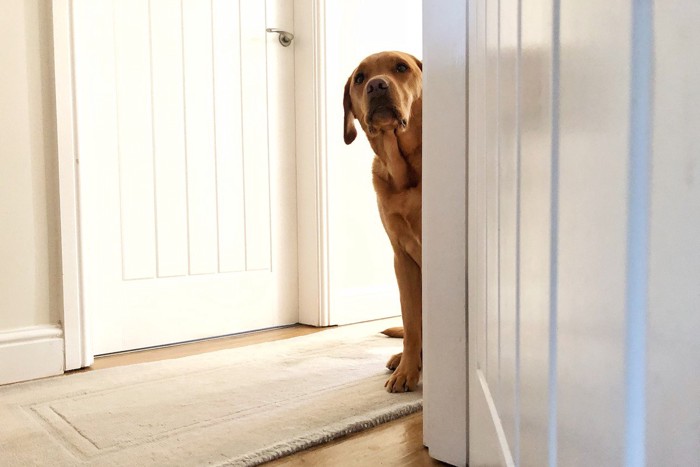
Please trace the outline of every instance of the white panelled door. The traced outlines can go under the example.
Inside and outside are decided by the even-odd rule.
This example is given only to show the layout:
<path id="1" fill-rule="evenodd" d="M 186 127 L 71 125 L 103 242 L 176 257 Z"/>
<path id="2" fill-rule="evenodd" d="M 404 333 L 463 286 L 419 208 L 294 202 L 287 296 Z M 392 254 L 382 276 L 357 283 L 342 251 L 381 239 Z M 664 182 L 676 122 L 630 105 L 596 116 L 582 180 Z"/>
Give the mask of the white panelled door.
<path id="1" fill-rule="evenodd" d="M 469 393 L 469 465 L 564 466 L 697 466 L 700 449 L 700 341 L 697 337 L 700 303 L 700 216 L 700 137 L 700 95 L 697 84 L 700 73 L 696 49 L 686 46 L 700 42 L 700 3 L 645 0 L 568 2 L 561 1 L 480 0 L 470 3 L 469 230 Z"/>
<path id="2" fill-rule="evenodd" d="M 297 322 L 296 223 L 293 79 L 293 47 L 283 48 L 266 26 L 292 30 L 292 3 L 276 0 L 77 0 L 72 3 L 77 148 L 79 163 L 80 217 L 84 309 L 93 332 L 92 352 L 100 354 L 246 331 Z"/>
<path id="3" fill-rule="evenodd" d="M 425 1 L 424 122 L 424 184 L 423 219 L 431 220 L 424 225 L 424 441 L 433 456 L 459 466 L 697 466 L 700 449 L 700 338 L 700 293 L 700 182 L 700 67 L 692 44 L 700 43 L 700 3 L 646 0 L 569 2 L 564 1 L 478 0 L 436 11 Z M 468 151 L 464 151 L 465 135 L 453 127 L 464 127 L 465 109 L 468 113 Z M 467 268 L 467 322 L 465 327 L 464 272 Z M 467 344 L 468 369 L 462 359 Z"/>

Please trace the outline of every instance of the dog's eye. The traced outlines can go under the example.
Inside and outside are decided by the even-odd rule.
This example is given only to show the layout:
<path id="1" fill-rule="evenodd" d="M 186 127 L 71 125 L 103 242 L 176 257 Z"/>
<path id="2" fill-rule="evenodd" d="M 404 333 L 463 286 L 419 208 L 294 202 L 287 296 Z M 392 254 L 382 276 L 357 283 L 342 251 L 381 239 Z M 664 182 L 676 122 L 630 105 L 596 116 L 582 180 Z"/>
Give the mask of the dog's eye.
<path id="1" fill-rule="evenodd" d="M 363 83 L 365 76 L 364 78 L 364 74 L 360 73 L 358 73 L 355 77 L 355 81 L 354 79 L 355 84 L 359 84 Z"/>
<path id="2" fill-rule="evenodd" d="M 402 73 L 406 72 L 408 70 L 408 66 L 405 64 L 403 63 L 399 63 L 396 68 L 397 72 Z"/>

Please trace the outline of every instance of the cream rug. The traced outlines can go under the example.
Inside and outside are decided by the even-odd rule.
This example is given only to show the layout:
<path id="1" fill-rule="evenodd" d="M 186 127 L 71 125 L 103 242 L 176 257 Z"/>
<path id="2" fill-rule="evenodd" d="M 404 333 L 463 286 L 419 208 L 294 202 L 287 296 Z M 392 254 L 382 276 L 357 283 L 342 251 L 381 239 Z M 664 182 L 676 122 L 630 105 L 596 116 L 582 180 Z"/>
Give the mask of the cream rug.
<path id="1" fill-rule="evenodd" d="M 421 409 L 421 393 L 389 394 L 382 388 L 389 372 L 383 367 L 389 356 L 401 350 L 401 341 L 380 336 L 377 331 L 398 324 L 392 319 L 337 328 L 301 337 L 170 360 L 101 370 L 0 387 L 0 465 L 5 467 L 34 465 L 67 466 L 81 465 L 120 466 L 170 465 L 185 466 L 214 465 L 256 465 L 311 446 L 394 419 Z"/>

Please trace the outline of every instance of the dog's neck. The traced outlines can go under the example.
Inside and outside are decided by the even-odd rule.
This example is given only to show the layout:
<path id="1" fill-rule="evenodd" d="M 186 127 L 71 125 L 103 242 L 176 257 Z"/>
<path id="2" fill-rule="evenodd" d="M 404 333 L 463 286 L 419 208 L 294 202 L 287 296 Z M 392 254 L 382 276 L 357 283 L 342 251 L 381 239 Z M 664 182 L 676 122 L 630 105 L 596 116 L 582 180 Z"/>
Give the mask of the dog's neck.
<path id="1" fill-rule="evenodd" d="M 401 191 L 416 186 L 420 179 L 422 146 L 421 142 L 422 128 L 422 108 L 420 100 L 414 104 L 407 128 L 382 131 L 374 135 L 370 140 L 371 145 L 382 169 L 376 175 L 384 179 L 396 191 Z"/>

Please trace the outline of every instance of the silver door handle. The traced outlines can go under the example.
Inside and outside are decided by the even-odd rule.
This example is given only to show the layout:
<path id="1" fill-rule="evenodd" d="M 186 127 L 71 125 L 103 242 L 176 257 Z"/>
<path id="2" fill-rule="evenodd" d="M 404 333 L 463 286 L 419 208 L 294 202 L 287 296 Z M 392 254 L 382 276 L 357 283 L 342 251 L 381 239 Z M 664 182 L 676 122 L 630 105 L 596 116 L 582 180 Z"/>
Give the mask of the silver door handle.
<path id="1" fill-rule="evenodd" d="M 279 40 L 280 44 L 284 47 L 288 47 L 292 42 L 295 36 L 291 33 L 280 29 L 272 28 L 267 28 L 266 31 L 270 33 L 279 33 Z"/>

